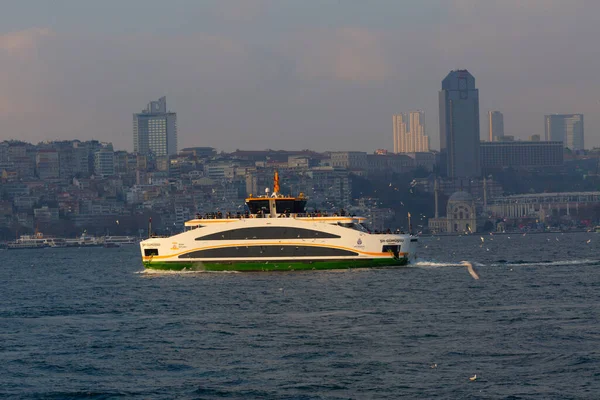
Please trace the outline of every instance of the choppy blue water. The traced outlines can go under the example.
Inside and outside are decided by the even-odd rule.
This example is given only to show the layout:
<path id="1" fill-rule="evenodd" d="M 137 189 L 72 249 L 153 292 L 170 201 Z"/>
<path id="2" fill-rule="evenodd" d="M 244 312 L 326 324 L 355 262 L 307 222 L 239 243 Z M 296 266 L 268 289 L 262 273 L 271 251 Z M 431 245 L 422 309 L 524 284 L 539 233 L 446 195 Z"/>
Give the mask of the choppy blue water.
<path id="1" fill-rule="evenodd" d="M 517 235 L 421 238 L 421 260 L 413 266 L 398 269 L 277 273 L 142 273 L 137 246 L 108 249 L 53 249 L 1 252 L 4 261 L 0 269 L 0 397 L 44 399 L 216 399 L 394 399 L 399 398 L 600 399 L 600 233 Z M 482 279 L 474 281 L 459 261 L 472 261 Z"/>

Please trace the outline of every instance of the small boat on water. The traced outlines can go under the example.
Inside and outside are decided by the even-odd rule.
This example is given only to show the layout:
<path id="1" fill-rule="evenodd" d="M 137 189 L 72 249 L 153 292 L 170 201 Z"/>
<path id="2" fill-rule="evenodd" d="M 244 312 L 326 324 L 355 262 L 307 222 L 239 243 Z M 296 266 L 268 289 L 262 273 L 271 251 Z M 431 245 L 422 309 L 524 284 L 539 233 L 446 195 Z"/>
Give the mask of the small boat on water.
<path id="1" fill-rule="evenodd" d="M 185 222 L 186 231 L 169 237 L 151 237 L 139 243 L 143 263 L 146 269 L 229 271 L 275 271 L 385 267 L 407 265 L 415 256 L 418 239 L 410 234 L 394 233 L 372 233 L 364 224 L 366 218 L 346 214 L 342 209 L 339 213 L 309 213 L 305 212 L 306 200 L 302 194 L 297 197 L 279 195 L 278 176 L 276 172 L 273 194 L 256 197 L 251 196 L 245 201 L 249 211 L 243 214 L 214 213 L 207 217 L 198 216 L 194 219 Z"/>
<path id="2" fill-rule="evenodd" d="M 25 249 L 38 249 L 54 247 L 65 247 L 64 239 L 60 238 L 46 237 L 40 232 L 37 232 L 33 235 L 21 235 L 17 240 L 6 242 L 6 249 L 10 250 Z"/>
<path id="3" fill-rule="evenodd" d="M 120 245 L 131 245 L 135 244 L 139 241 L 136 237 L 132 236 L 106 236 L 102 239 L 105 244 L 110 243 L 112 243 Z"/>
<path id="4" fill-rule="evenodd" d="M 103 243 L 100 239 L 94 236 L 88 235 L 84 232 L 82 235 L 76 238 L 69 238 L 65 239 L 65 247 L 102 247 Z"/>

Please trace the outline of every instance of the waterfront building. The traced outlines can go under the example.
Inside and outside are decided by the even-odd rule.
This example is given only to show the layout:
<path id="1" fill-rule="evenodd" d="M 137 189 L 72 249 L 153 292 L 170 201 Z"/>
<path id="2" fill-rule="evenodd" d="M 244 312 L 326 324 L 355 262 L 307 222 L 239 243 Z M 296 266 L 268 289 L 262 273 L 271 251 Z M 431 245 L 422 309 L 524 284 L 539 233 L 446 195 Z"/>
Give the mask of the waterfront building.
<path id="1" fill-rule="evenodd" d="M 442 82 L 442 89 L 439 93 L 439 114 L 441 169 L 443 174 L 453 179 L 479 177 L 480 173 L 479 147 L 480 143 L 479 106 L 478 90 L 475 85 L 475 78 L 466 70 L 456 70 L 449 73 Z"/>
<path id="2" fill-rule="evenodd" d="M 480 156 L 482 168 L 503 168 L 510 167 L 514 168 L 525 167 L 544 167 L 559 166 L 563 164 L 563 143 L 560 141 L 505 141 L 501 142 L 482 142 L 480 145 Z"/>
<path id="3" fill-rule="evenodd" d="M 488 127 L 489 139 L 488 137 L 489 142 L 497 141 L 496 137 L 504 137 L 504 121 L 503 114 L 499 111 L 488 111 Z"/>
<path id="4" fill-rule="evenodd" d="M 404 153 L 425 152 L 429 152 L 429 138 L 425 133 L 425 128 L 424 111 L 414 111 L 407 114 L 405 113 L 398 114 L 393 116 L 394 153 Z"/>
<path id="5" fill-rule="evenodd" d="M 573 150 L 584 150 L 584 123 L 583 114 L 553 114 L 545 116 L 545 141 L 563 141 L 564 147 Z"/>
<path id="6" fill-rule="evenodd" d="M 140 113 L 133 114 L 133 130 L 134 152 L 143 155 L 153 154 L 155 156 L 173 155 L 177 153 L 177 117 L 175 112 L 167 112 L 166 97 L 163 96 L 156 101 L 152 101 L 148 104 L 147 108 Z"/>
<path id="7" fill-rule="evenodd" d="M 600 202 L 600 192 L 561 192 L 557 193 L 547 193 L 521 194 L 497 197 L 492 199 L 486 207 L 486 211 L 496 218 L 509 219 L 526 219 L 524 218 L 536 219 L 543 222 L 549 217 L 595 215 L 597 206 Z"/>

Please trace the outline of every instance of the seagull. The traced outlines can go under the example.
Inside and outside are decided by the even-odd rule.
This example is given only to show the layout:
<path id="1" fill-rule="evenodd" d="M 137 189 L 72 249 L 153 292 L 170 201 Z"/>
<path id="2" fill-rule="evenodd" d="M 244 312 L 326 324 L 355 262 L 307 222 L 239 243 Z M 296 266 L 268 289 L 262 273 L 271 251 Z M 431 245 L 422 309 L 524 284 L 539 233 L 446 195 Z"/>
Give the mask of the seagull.
<path id="1" fill-rule="evenodd" d="M 591 240 L 592 239 L 587 240 L 586 244 L 587 243 L 588 245 L 591 241 Z"/>
<path id="2" fill-rule="evenodd" d="M 476 374 L 474 375 L 468 379 L 471 381 L 475 381 L 477 379 L 477 375 Z"/>
<path id="3" fill-rule="evenodd" d="M 475 280 L 479 280 L 480 278 L 476 271 L 474 269 L 472 263 L 471 263 L 467 261 L 461 261 L 461 264 L 467 267 L 467 269 L 469 273 Z"/>
<path id="4" fill-rule="evenodd" d="M 482 237 L 480 237 L 481 241 L 483 242 L 486 240 Z"/>
<path id="5" fill-rule="evenodd" d="M 431 367 L 432 369 L 437 368 L 437 363 L 435 363 L 431 365 Z"/>

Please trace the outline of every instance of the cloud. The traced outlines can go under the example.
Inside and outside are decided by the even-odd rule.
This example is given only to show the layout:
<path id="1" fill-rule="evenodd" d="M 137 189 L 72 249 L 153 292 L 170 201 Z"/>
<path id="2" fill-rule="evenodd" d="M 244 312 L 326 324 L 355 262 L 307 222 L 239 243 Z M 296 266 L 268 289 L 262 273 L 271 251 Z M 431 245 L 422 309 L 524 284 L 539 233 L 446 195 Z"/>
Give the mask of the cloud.
<path id="1" fill-rule="evenodd" d="M 286 43 L 286 54 L 296 62 L 298 74 L 308 79 L 331 79 L 354 82 L 366 82 L 383 80 L 389 76 L 390 68 L 386 59 L 382 36 L 374 32 L 359 28 L 348 27 L 332 30 L 321 30 L 301 33 Z"/>
<path id="2" fill-rule="evenodd" d="M 0 34 L 0 52 L 13 54 L 18 53 L 29 53 L 37 48 L 41 41 L 45 38 L 53 36 L 53 32 L 51 30 L 44 28 L 33 28 L 25 30 Z"/>

